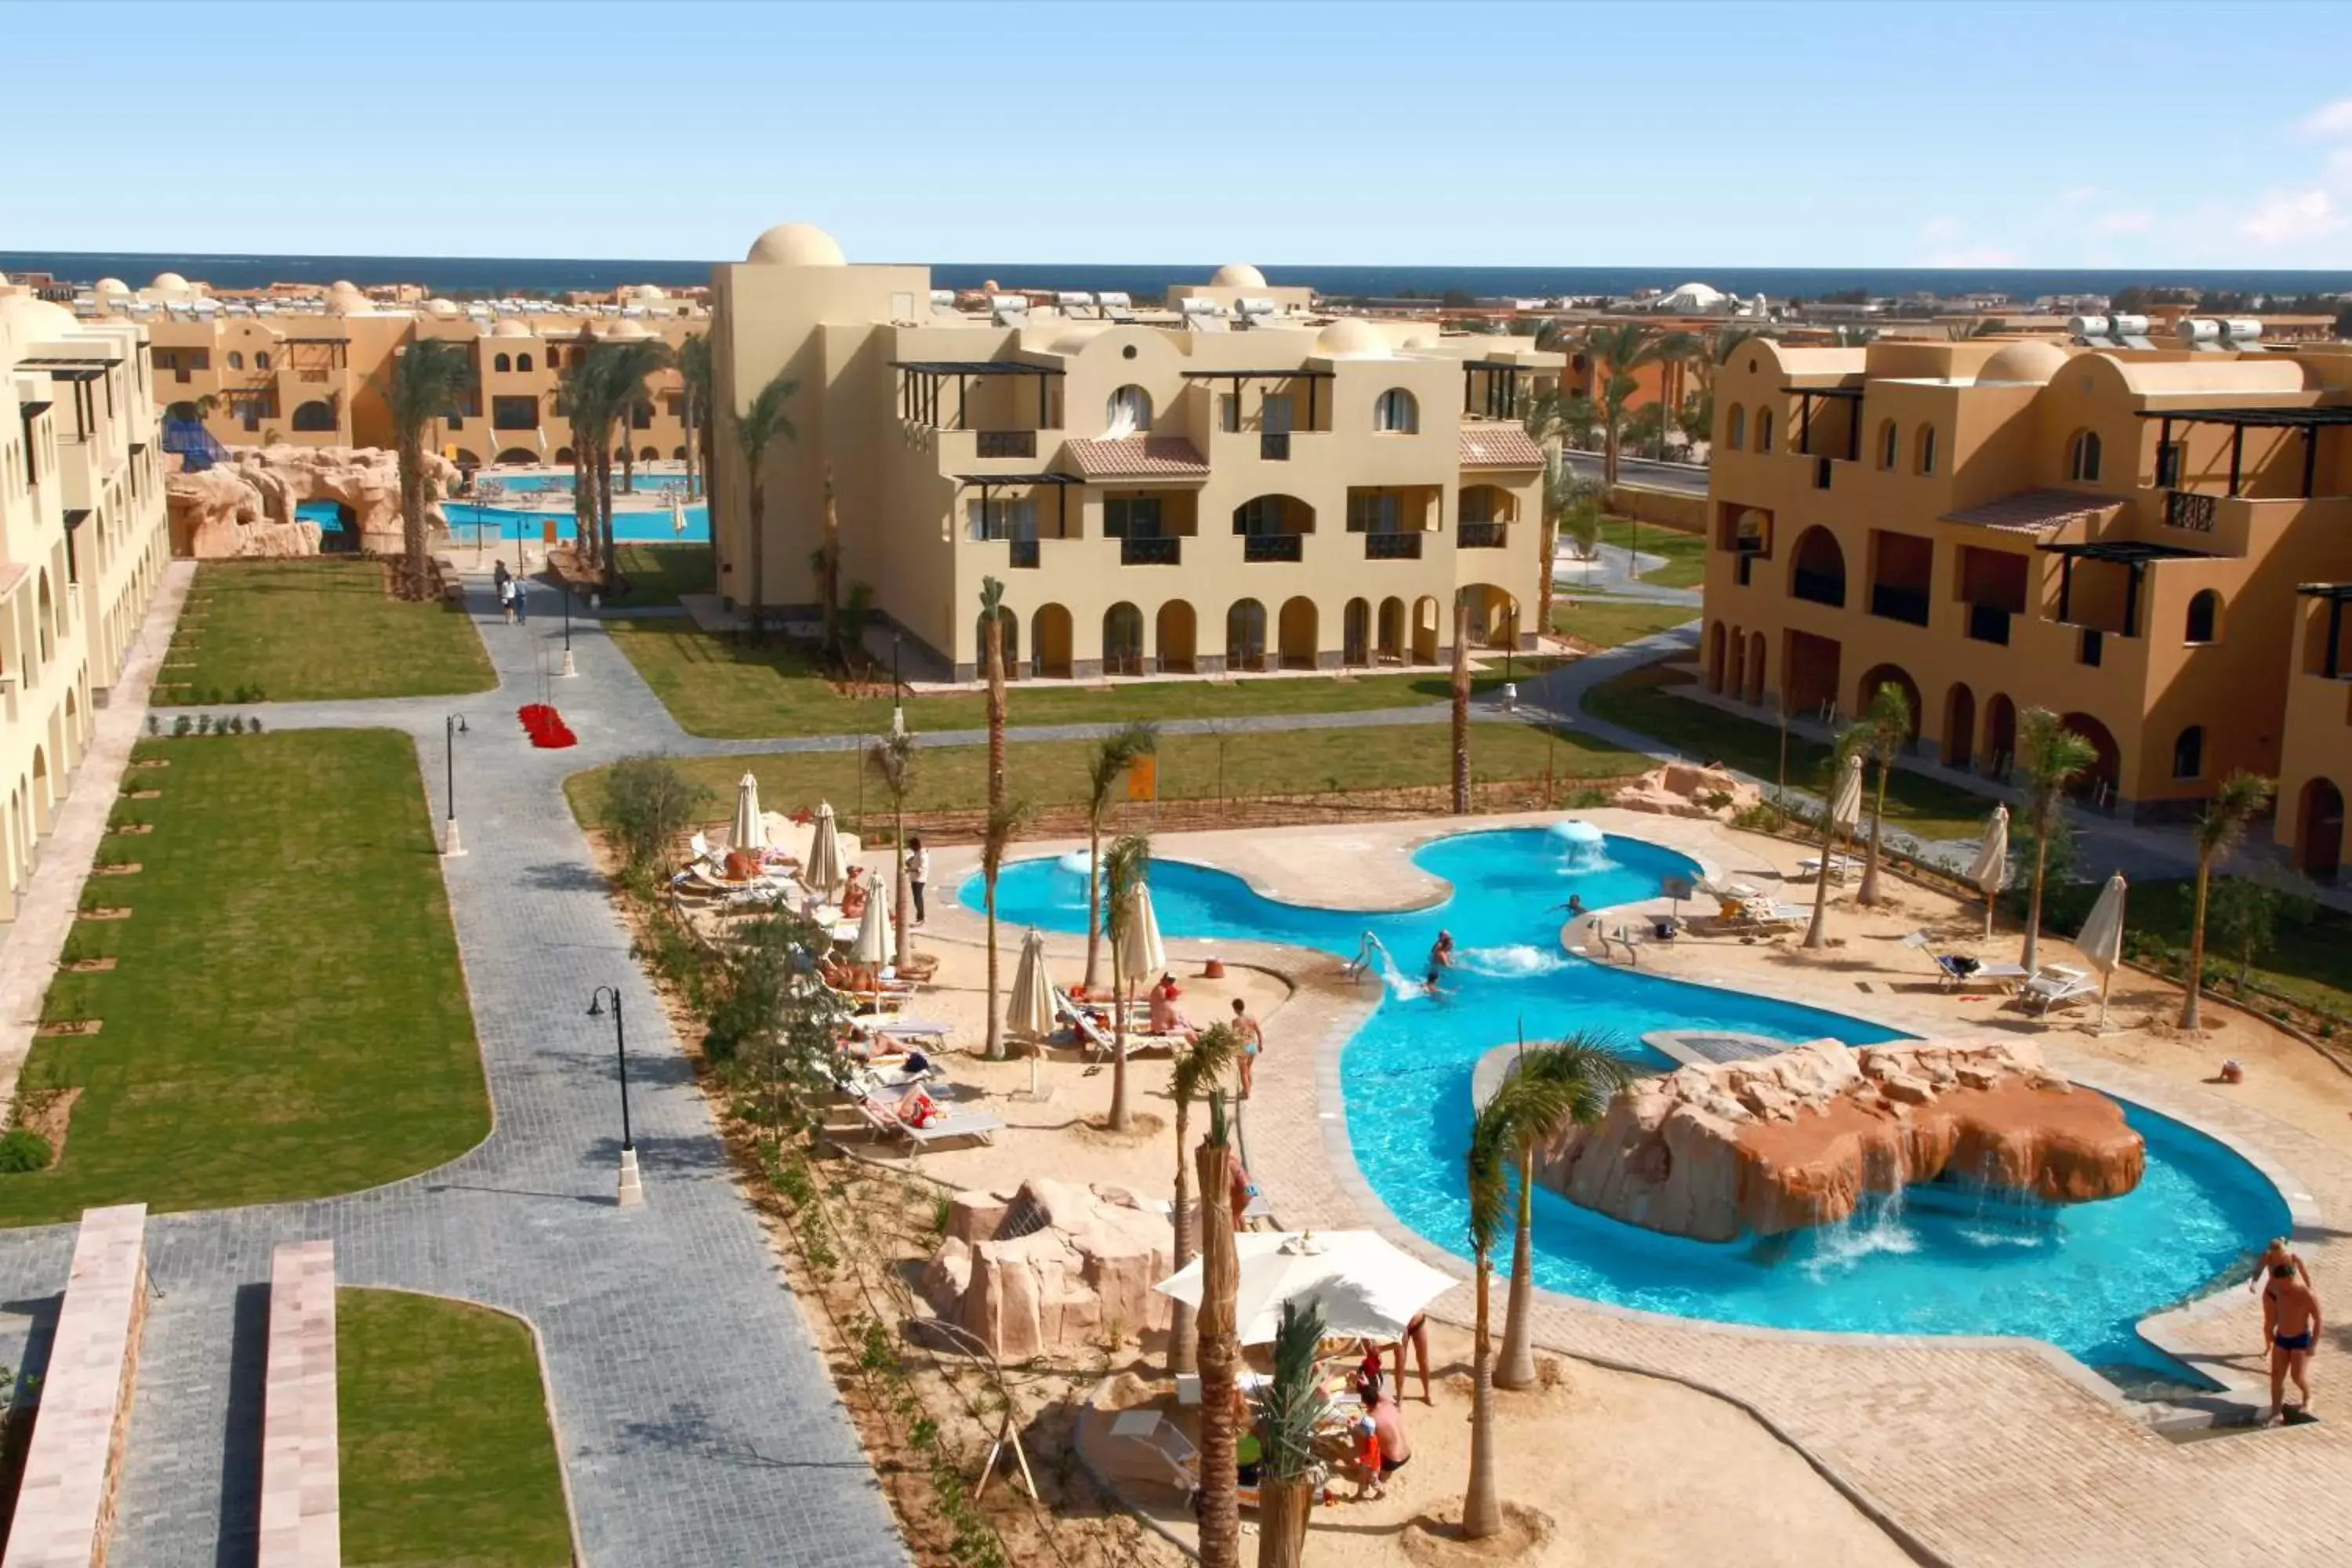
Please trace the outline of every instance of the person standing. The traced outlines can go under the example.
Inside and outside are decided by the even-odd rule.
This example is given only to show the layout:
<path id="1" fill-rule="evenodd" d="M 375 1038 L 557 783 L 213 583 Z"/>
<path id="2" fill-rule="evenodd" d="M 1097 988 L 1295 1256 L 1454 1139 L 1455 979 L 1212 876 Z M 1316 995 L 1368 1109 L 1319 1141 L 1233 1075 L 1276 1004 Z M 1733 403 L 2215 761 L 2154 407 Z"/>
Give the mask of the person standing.
<path id="1" fill-rule="evenodd" d="M 2296 1412 L 2307 1418 L 2312 1402 L 2308 1376 L 2309 1362 L 2324 1326 L 2319 1299 L 2310 1286 L 2297 1276 L 2295 1263 L 2283 1258 L 2269 1265 L 2269 1282 L 2263 1292 L 2263 1331 L 2270 1354 L 2271 1405 L 2267 1419 L 2277 1422 L 2284 1413 L 2284 1386 L 2290 1375 L 2302 1397 Z"/>
<path id="2" fill-rule="evenodd" d="M 1239 1064 L 1241 1099 L 1245 1101 L 1250 1098 L 1253 1088 L 1255 1059 L 1265 1047 L 1263 1033 L 1258 1022 L 1248 1015 L 1244 999 L 1237 995 L 1232 1000 L 1233 1027 L 1243 1040 Z"/>
<path id="3" fill-rule="evenodd" d="M 503 574 L 503 563 L 497 584 L 497 590 L 505 622 L 510 626 L 516 623 L 515 597 L 515 584 L 511 578 Z"/>
<path id="4" fill-rule="evenodd" d="M 929 856 L 919 837 L 909 837 L 905 860 L 905 867 L 914 910 L 914 926 L 920 929 L 927 921 L 925 891 L 929 871 Z"/>
<path id="5" fill-rule="evenodd" d="M 514 594 L 515 619 L 520 624 L 527 624 L 528 615 L 527 581 L 518 575 L 511 584 Z"/>

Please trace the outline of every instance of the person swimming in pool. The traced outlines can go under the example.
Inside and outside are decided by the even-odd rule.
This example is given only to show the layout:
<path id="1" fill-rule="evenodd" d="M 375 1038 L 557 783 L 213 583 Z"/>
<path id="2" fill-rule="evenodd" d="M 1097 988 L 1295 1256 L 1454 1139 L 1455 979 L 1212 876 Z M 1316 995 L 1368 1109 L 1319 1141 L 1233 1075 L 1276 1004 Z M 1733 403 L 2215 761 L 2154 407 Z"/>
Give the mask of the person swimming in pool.
<path id="1" fill-rule="evenodd" d="M 2263 1326 L 2271 1354 L 2271 1405 L 2268 1421 L 2279 1421 L 2284 1413 L 2284 1387 L 2290 1375 L 2302 1397 L 2296 1411 L 2308 1416 L 2312 1402 L 2308 1378 L 2309 1362 L 2324 1325 L 2319 1300 L 2309 1285 L 2297 1277 L 2294 1262 L 2282 1259 L 2270 1265 L 2268 1284 L 2263 1292 Z"/>

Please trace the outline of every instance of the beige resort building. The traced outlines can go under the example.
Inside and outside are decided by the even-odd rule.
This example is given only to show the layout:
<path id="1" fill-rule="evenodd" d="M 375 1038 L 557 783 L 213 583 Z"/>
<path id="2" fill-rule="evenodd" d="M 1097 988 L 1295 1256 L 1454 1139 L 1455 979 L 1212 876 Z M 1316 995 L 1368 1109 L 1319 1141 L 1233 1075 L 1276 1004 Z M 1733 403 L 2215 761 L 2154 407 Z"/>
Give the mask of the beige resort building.
<path id="1" fill-rule="evenodd" d="M 830 483 L 846 583 L 870 585 L 875 609 L 940 670 L 969 680 L 981 664 L 981 580 L 1003 581 L 1014 673 L 1037 678 L 1200 674 L 1434 663 L 1450 658 L 1457 590 L 1475 645 L 1531 647 L 1543 456 L 1517 422 L 1522 401 L 1558 375 L 1562 360 L 1520 337 L 1438 334 L 1433 326 L 1317 317 L 1306 290 L 1269 289 L 1254 268 L 1225 267 L 1209 285 L 1171 289 L 1171 310 L 1139 314 L 1116 299 L 1066 297 L 1050 308 L 1007 296 L 983 313 L 961 312 L 921 265 L 851 265 L 824 232 L 797 223 L 763 233 L 743 263 L 715 268 L 711 298 L 719 405 L 739 411 L 779 371 L 798 384 L 786 409 L 797 433 L 764 455 L 765 537 L 753 551 L 744 457 L 720 421 L 714 523 L 720 594 L 739 606 L 757 598 L 770 613 L 808 614 Z"/>
<path id="2" fill-rule="evenodd" d="M 169 557 L 162 461 L 143 327 L 129 322 L 80 322 L 68 310 L 0 284 L 0 857 L 7 877 L 0 913 L 11 917 L 92 735 L 93 711 L 117 680 Z"/>

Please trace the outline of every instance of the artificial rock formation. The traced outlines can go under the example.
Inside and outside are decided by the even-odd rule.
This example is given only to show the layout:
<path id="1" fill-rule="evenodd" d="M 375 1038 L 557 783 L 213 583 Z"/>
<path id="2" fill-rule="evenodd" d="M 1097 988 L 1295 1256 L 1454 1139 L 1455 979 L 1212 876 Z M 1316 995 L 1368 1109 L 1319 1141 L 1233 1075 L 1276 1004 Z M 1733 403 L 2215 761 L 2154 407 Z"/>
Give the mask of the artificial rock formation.
<path id="1" fill-rule="evenodd" d="M 1849 1047 L 1825 1039 L 1769 1057 L 1710 1067 L 1688 1066 L 1621 1093 L 1597 1125 L 1572 1129 L 1538 1159 L 1539 1178 L 1576 1202 L 1643 1227 L 1713 1242 L 1789 1231 L 1849 1217 L 1864 1196 L 1947 1175 L 2061 1203 L 2117 1196 L 2135 1189 L 2145 1169 L 2145 1146 L 2115 1101 L 2050 1073 L 2031 1043 Z"/>
<path id="2" fill-rule="evenodd" d="M 924 1272 L 923 1288 L 943 1317 L 979 1339 L 1003 1363 L 1014 1363 L 1076 1352 L 1109 1329 L 1127 1336 L 1167 1325 L 1171 1301 L 1153 1288 L 1174 1271 L 1172 1226 L 1167 1215 L 1117 1186 L 1090 1187 L 1039 1178 L 1027 1181 L 1015 1194 L 978 1191 L 959 1194 L 951 1207 L 947 1238 Z"/>
<path id="3" fill-rule="evenodd" d="M 395 555 L 404 550 L 397 454 L 384 449 L 334 447 L 309 447 L 281 444 L 261 448 L 232 448 L 230 460 L 200 473 L 172 474 L 165 486 L 174 553 L 199 559 L 310 555 L 320 552 L 321 530 L 296 515 L 300 503 L 331 500 L 349 510 L 362 552 Z M 439 501 L 459 477 L 456 466 L 436 454 L 424 454 L 428 530 L 446 530 Z"/>
<path id="4" fill-rule="evenodd" d="M 1619 788 L 1609 804 L 1623 808 L 1672 816 L 1725 821 L 1760 803 L 1761 792 L 1724 769 L 1675 763 L 1664 765 Z"/>

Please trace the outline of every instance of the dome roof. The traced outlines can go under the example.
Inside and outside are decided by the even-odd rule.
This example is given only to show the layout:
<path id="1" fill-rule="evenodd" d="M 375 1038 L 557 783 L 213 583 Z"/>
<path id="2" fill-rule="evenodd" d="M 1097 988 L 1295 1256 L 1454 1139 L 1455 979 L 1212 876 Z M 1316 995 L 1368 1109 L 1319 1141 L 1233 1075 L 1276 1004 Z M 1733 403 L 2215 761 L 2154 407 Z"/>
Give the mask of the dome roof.
<path id="1" fill-rule="evenodd" d="M 0 295 L 0 320 L 26 336 L 46 335 L 71 331 L 77 325 L 74 316 L 63 308 L 28 294 Z"/>
<path id="2" fill-rule="evenodd" d="M 2042 341 L 2019 341 L 2001 347 L 1979 366 L 1976 378 L 1978 383 L 2011 383 L 2047 384 L 2064 366 L 2071 355 L 2056 344 Z"/>
<path id="3" fill-rule="evenodd" d="M 502 338 L 528 338 L 534 335 L 529 324 L 520 320 L 510 319 L 502 319 L 496 323 L 492 330 L 491 336 Z"/>
<path id="4" fill-rule="evenodd" d="M 658 303 L 666 300 L 667 297 L 665 291 L 656 285 L 644 284 L 635 287 L 627 292 L 636 300 L 646 303 Z"/>
<path id="5" fill-rule="evenodd" d="M 167 271 L 155 275 L 149 287 L 159 292 L 176 293 L 185 293 L 190 287 L 185 278 L 175 272 Z"/>
<path id="6" fill-rule="evenodd" d="M 439 318 L 448 318 L 456 316 L 458 312 L 458 308 L 454 301 L 445 298 L 436 297 L 426 301 L 426 310 L 434 316 Z"/>
<path id="7" fill-rule="evenodd" d="M 1386 339 L 1370 323 L 1359 319 L 1348 318 L 1332 321 L 1318 333 L 1316 343 L 1317 352 L 1328 355 L 1346 355 L 1368 357 L 1385 357 L 1390 352 Z"/>
<path id="8" fill-rule="evenodd" d="M 776 226 L 762 233 L 751 247 L 746 258 L 749 263 L 796 266 L 834 267 L 845 265 L 845 257 L 837 243 L 823 230 L 812 225 L 795 222 Z"/>
<path id="9" fill-rule="evenodd" d="M 94 293 L 102 296 L 110 294 L 127 294 L 132 291 L 121 279 L 109 277 L 99 279 L 94 288 Z"/>
<path id="10" fill-rule="evenodd" d="M 633 320 L 624 320 L 610 325 L 603 334 L 609 339 L 645 339 L 655 335 L 639 321 Z"/>
<path id="11" fill-rule="evenodd" d="M 1246 264 L 1234 263 L 1221 266 L 1212 277 L 1211 286 L 1225 288 L 1263 288 L 1267 286 L 1265 278 L 1258 268 Z"/>

